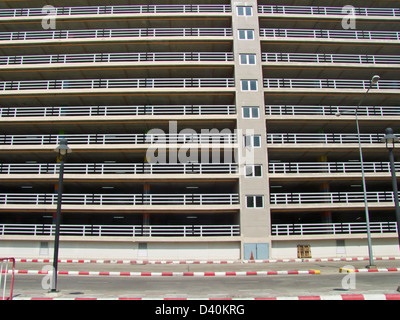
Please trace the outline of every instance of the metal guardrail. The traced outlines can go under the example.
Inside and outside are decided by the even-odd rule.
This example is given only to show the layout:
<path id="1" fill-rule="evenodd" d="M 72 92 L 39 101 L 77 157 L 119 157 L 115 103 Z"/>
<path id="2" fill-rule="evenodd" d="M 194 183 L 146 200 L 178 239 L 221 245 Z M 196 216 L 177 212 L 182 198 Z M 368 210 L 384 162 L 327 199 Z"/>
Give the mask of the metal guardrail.
<path id="1" fill-rule="evenodd" d="M 309 105 L 265 105 L 265 114 L 268 115 L 317 115 L 321 116 L 332 115 L 336 115 L 341 112 L 344 115 L 351 113 L 354 113 L 357 108 L 356 106 L 331 106 Z M 400 116 L 400 106 L 359 106 L 357 113 L 360 116 Z"/>
<path id="2" fill-rule="evenodd" d="M 342 223 L 319 223 L 297 224 L 273 224 L 271 229 L 272 235 L 279 236 L 299 235 L 303 235 L 342 234 L 354 234 L 367 233 L 367 226 L 365 222 L 357 223 L 353 222 L 349 223 L 344 222 Z M 397 233 L 397 226 L 396 222 L 370 222 L 370 233 Z"/>
<path id="3" fill-rule="evenodd" d="M 319 174 L 328 173 L 361 173 L 361 162 L 269 162 L 269 173 L 285 173 L 283 174 L 292 173 L 296 174 L 303 173 L 321 173 Z M 372 173 L 391 172 L 390 166 L 390 162 L 363 162 L 364 171 L 367 173 Z M 395 170 L 400 172 L 400 162 L 395 162 Z"/>
<path id="4" fill-rule="evenodd" d="M 231 144 L 237 142 L 236 134 L 224 133 L 207 133 L 169 134 L 165 133 L 153 134 L 86 134 L 34 135 L 0 135 L 0 145 L 44 145 L 59 144 L 62 139 L 67 139 L 69 144 L 83 144 L 87 145 L 100 144 L 181 144 L 191 143 L 195 144 L 204 143 L 218 143 Z"/>
<path id="5" fill-rule="evenodd" d="M 232 36 L 232 28 L 127 28 L 125 29 L 95 29 L 73 30 L 61 30 L 39 31 L 26 31 L 0 32 L 0 41 L 33 40 L 44 40 L 67 39 L 88 39 L 92 38 L 99 39 L 123 38 L 158 37 L 205 37 L 209 36 L 214 37 L 223 37 Z"/>
<path id="6" fill-rule="evenodd" d="M 138 79 L 79 79 L 57 80 L 37 80 L 15 81 L 0 81 L 0 91 L 30 90 L 93 89 L 143 88 L 231 88 L 235 86 L 234 78 L 140 78 Z M 263 78 L 264 88 L 287 88 L 294 89 L 298 88 L 335 89 L 368 89 L 370 86 L 370 80 L 346 79 L 297 79 L 275 78 Z M 379 89 L 400 89 L 400 80 L 382 80 L 373 87 Z"/>
<path id="7" fill-rule="evenodd" d="M 64 170 L 65 174 L 170 174 L 234 174 L 238 173 L 238 164 L 234 163 L 81 163 L 66 163 Z M 357 173 L 361 172 L 361 164 L 358 162 L 269 162 L 269 173 L 293 173 L 297 174 L 302 173 Z M 55 163 L 44 163 L 4 164 L 0 164 L 0 174 L 10 175 L 17 174 L 58 174 L 59 170 L 59 164 Z M 371 173 L 390 172 L 390 164 L 387 162 L 364 162 L 364 172 Z M 400 171 L 400 162 L 395 162 L 396 171 Z"/>
<path id="8" fill-rule="evenodd" d="M 287 38 L 303 38 L 326 39 L 345 39 L 368 40 L 376 40 L 380 39 L 389 40 L 400 40 L 400 32 L 396 31 L 378 31 L 356 30 L 334 30 L 312 29 L 292 29 L 260 28 L 260 37 Z"/>
<path id="9" fill-rule="evenodd" d="M 62 224 L 60 227 L 60 234 L 63 236 L 91 236 L 99 237 L 118 236 L 137 237 L 144 236 L 148 237 L 169 236 L 185 237 L 190 236 L 200 237 L 207 236 L 240 236 L 240 225 L 70 225 Z M 0 224 L 0 236 L 11 235 L 47 236 L 52 236 L 55 232 L 55 225 L 47 224 Z"/>
<path id="10" fill-rule="evenodd" d="M 263 82 L 264 84 L 264 88 L 287 88 L 294 89 L 298 88 L 317 89 L 337 89 L 341 90 L 348 89 L 360 89 L 367 90 L 370 86 L 370 80 L 348 79 L 301 79 L 279 78 L 264 78 Z M 400 89 L 400 80 L 382 80 L 372 87 L 374 89 Z"/>
<path id="11" fill-rule="evenodd" d="M 239 203 L 239 195 L 236 193 L 220 194 L 213 194 L 63 194 L 62 199 L 62 203 L 66 205 L 97 205 L 106 206 L 110 205 L 115 206 L 123 205 L 127 206 L 142 205 L 234 205 Z M 38 194 L 28 193 L 2 193 L 0 196 L 0 204 L 5 205 L 56 205 L 57 201 L 58 195 L 54 193 L 42 193 Z"/>
<path id="12" fill-rule="evenodd" d="M 117 38 L 124 37 L 134 38 L 147 37 L 225 37 L 232 36 L 232 28 L 131 28 L 129 29 L 96 29 L 74 30 L 33 31 L 0 32 L 0 41 L 33 40 L 77 39 Z M 313 38 L 336 39 L 346 39 L 369 40 L 381 39 L 390 40 L 400 40 L 400 32 L 394 31 L 375 31 L 353 30 L 331 30 L 309 29 L 286 29 L 260 28 L 260 37 L 287 38 Z"/>
<path id="13" fill-rule="evenodd" d="M 348 14 L 346 10 L 343 14 L 343 7 L 337 7 L 315 6 L 295 6 L 273 5 L 258 5 L 258 12 L 264 14 L 290 14 L 313 15 L 344 15 Z M 387 16 L 391 17 L 400 16 L 400 8 L 377 8 L 355 7 L 354 10 L 354 15 L 359 16 Z"/>
<path id="14" fill-rule="evenodd" d="M 71 54 L 38 55 L 5 56 L 0 56 L 0 65 L 20 65 L 43 64 L 52 64 L 56 63 L 60 64 L 91 63 L 98 63 L 105 62 L 109 63 L 128 62 L 144 62 L 167 61 L 197 61 L 201 62 L 216 61 L 233 61 L 233 52 L 142 52 L 140 53 L 115 53 Z"/>
<path id="15" fill-rule="evenodd" d="M 165 13 L 227 13 L 231 12 L 231 5 L 118 5 L 116 6 L 93 6 L 71 7 L 57 7 L 53 10 L 55 15 L 78 15 L 121 14 Z M 266 14 L 290 14 L 319 15 L 343 15 L 343 7 L 311 6 L 293 6 L 271 5 L 258 5 L 258 12 Z M 400 8 L 376 8 L 354 7 L 354 14 L 364 16 L 400 16 Z M 42 8 L 17 8 L 13 9 L 0 9 L 0 17 L 38 16 L 42 16 L 46 14 L 42 12 Z"/>
<path id="16" fill-rule="evenodd" d="M 308 53 L 262 53 L 262 62 L 280 62 L 303 63 L 345 63 L 368 64 L 400 64 L 400 55 L 378 55 L 356 54 L 330 54 Z M 1 64 L 1 57 L 0 62 Z"/>
<path id="17" fill-rule="evenodd" d="M 316 203 L 320 204 L 323 203 L 327 204 L 344 203 L 364 203 L 364 192 L 317 192 L 315 193 L 270 193 L 270 203 L 279 205 L 280 204 L 309 204 Z M 379 203 L 394 202 L 394 197 L 393 192 L 385 191 L 381 191 L 379 192 L 367 192 L 367 202 L 374 202 Z"/>
<path id="18" fill-rule="evenodd" d="M 227 13 L 231 12 L 231 5 L 118 5 L 116 6 L 97 6 L 75 7 L 58 7 L 54 8 L 54 15 L 75 15 L 124 14 L 162 13 Z M 271 5 L 258 5 L 258 12 L 266 14 L 290 14 L 319 15 L 343 15 L 343 7 L 307 6 L 293 6 Z M 353 9 L 355 15 L 366 16 L 400 16 L 400 8 L 371 8 L 357 7 Z M 42 16 L 46 14 L 42 12 L 42 8 L 17 8 L 13 9 L 0 9 L 0 17 L 38 16 Z"/>
<path id="19" fill-rule="evenodd" d="M 155 13 L 227 13 L 231 12 L 231 5 L 207 5 L 201 5 L 186 5 L 128 5 L 92 6 L 70 7 L 58 7 L 54 8 L 54 12 L 50 12 L 56 16 L 89 15 L 99 15 L 108 14 L 112 15 L 121 14 L 132 14 Z M 12 9 L 0 9 L 0 17 L 40 16 L 48 14 L 48 11 L 43 12 L 42 8 L 14 8 Z"/>
<path id="20" fill-rule="evenodd" d="M 328 144 L 335 143 L 339 144 L 352 143 L 358 143 L 358 135 L 354 133 L 329 133 L 325 134 L 319 133 L 268 133 L 267 136 L 267 143 L 272 144 L 286 144 L 291 143 L 295 144 L 308 143 L 319 143 Z M 385 133 L 374 133 L 372 134 L 361 134 L 359 135 L 361 143 L 366 143 L 370 144 L 377 143 L 382 144 L 380 139 L 384 138 Z M 400 135 L 395 135 L 399 137 Z"/>
<path id="21" fill-rule="evenodd" d="M 1 293 L 0 300 L 12 300 L 13 298 L 14 277 L 15 271 L 15 258 L 11 258 L 7 257 L 9 258 L 0 258 L 0 285 Z M 7 281 L 9 272 L 10 274 L 11 272 L 11 277 L 9 286 L 7 286 Z M 10 266 L 9 267 L 10 262 L 12 264 L 11 266 L 11 270 L 9 270 Z M 9 291 L 9 294 L 7 294 L 7 291 Z"/>
<path id="22" fill-rule="evenodd" d="M 21 107 L 0 107 L 0 117 L 53 117 L 76 116 L 115 116 L 164 115 L 231 115 L 236 114 L 236 107 L 233 105 L 144 105 L 142 106 L 67 106 Z"/>
<path id="23" fill-rule="evenodd" d="M 233 174 L 238 173 L 238 164 L 234 163 L 81 163 L 65 163 L 64 170 L 65 174 L 125 174 L 222 174 Z M 0 164 L 0 174 L 10 175 L 17 174 L 59 174 L 59 163 L 29 164 L 3 164 Z"/>
<path id="24" fill-rule="evenodd" d="M 93 89 L 105 89 L 138 88 L 223 88 L 234 87 L 234 78 L 140 78 L 138 79 L 86 79 L 52 80 L 0 81 L 0 91 L 36 90 L 54 90 Z"/>

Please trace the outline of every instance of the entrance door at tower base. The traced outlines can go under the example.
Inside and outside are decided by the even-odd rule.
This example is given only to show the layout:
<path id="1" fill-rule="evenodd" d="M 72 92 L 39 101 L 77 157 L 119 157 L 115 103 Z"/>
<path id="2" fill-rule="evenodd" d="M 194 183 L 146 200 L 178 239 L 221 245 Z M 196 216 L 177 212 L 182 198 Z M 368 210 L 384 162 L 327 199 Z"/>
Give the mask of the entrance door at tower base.
<path id="1" fill-rule="evenodd" d="M 244 260 L 262 260 L 269 259 L 269 243 L 245 243 L 244 246 Z"/>

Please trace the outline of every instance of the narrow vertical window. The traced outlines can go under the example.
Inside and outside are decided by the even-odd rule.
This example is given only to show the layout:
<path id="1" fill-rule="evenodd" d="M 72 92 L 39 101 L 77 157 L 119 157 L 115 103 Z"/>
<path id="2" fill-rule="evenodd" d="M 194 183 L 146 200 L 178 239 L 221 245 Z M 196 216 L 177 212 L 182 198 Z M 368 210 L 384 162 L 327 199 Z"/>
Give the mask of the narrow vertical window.
<path id="1" fill-rule="evenodd" d="M 244 40 L 253 40 L 254 38 L 254 30 L 250 29 L 240 29 L 239 31 L 238 29 L 239 35 L 239 39 Z"/>
<path id="2" fill-rule="evenodd" d="M 258 119 L 259 117 L 259 107 L 247 106 L 242 108 L 243 112 L 243 118 L 246 119 Z"/>
<path id="3" fill-rule="evenodd" d="M 254 54 L 240 54 L 240 64 L 245 65 L 255 65 L 256 63 L 256 55 Z"/>
<path id="4" fill-rule="evenodd" d="M 246 165 L 245 168 L 245 173 L 246 177 L 262 177 L 262 165 Z"/>
<path id="5" fill-rule="evenodd" d="M 248 195 L 250 196 L 246 196 L 246 207 L 249 208 L 262 208 L 264 207 L 263 202 L 263 196 L 261 195 Z"/>
<path id="6" fill-rule="evenodd" d="M 261 147 L 261 136 L 259 135 L 245 135 L 244 138 L 244 146 L 247 147 L 254 147 L 256 148 Z"/>
<path id="7" fill-rule="evenodd" d="M 250 6 L 237 6 L 237 15 L 240 16 L 252 16 L 252 7 Z"/>
<path id="8" fill-rule="evenodd" d="M 244 91 L 257 91 L 257 80 L 241 80 L 241 90 Z"/>

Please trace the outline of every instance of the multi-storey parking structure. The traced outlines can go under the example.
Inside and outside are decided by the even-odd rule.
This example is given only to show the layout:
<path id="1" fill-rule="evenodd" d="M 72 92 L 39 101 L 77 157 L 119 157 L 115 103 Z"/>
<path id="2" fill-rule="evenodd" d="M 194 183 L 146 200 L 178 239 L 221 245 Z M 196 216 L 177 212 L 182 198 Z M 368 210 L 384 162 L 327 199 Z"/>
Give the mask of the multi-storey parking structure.
<path id="1" fill-rule="evenodd" d="M 107 2 L 99 0 L 65 1 L 3 1 L 0 5 L 0 224 L 1 253 L 17 256 L 47 256 L 52 245 L 57 197 L 58 166 L 54 150 L 62 139 L 66 139 L 72 151 L 65 166 L 60 255 L 65 257 L 173 259 L 262 259 L 280 257 L 297 257 L 299 246 L 310 246 L 313 257 L 367 254 L 366 228 L 355 110 L 362 98 L 362 104 L 358 109 L 374 251 L 376 255 L 398 255 L 396 226 L 387 151 L 381 140 L 388 126 L 399 132 L 400 58 L 400 10 L 393 1 L 325 1 L 324 6 L 315 6 L 313 1 L 256 1 L 205 0 L 200 3 L 193 1 L 151 1 L 123 0 Z M 371 86 L 371 76 L 380 75 L 380 82 Z M 352 4 L 351 15 L 342 8 Z"/>

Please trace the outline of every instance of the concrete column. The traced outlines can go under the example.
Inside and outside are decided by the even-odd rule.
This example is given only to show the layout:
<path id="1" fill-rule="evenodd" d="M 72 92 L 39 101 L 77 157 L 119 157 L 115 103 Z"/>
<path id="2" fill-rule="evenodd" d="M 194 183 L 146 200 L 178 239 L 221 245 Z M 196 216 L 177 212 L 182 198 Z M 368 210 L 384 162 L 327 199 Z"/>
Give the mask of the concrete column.
<path id="1" fill-rule="evenodd" d="M 270 228 L 269 191 L 266 140 L 266 131 L 263 86 L 263 76 L 261 62 L 261 49 L 259 35 L 259 22 L 257 10 L 257 1 L 232 1 L 232 25 L 234 42 L 236 92 L 237 122 L 239 149 L 239 157 L 241 174 L 239 184 L 241 209 L 240 214 L 242 242 L 242 259 L 267 259 L 270 246 Z M 246 177 L 246 168 L 250 165 L 262 165 L 262 176 Z M 261 208 L 248 208 L 247 196 L 261 196 L 263 201 Z M 251 145 L 259 139 L 260 146 L 244 147 L 244 135 L 260 137 L 253 141 L 249 138 Z M 253 109 L 244 115 L 243 107 L 258 107 L 258 113 Z M 252 198 L 249 202 L 256 203 L 260 198 Z M 247 168 L 249 173 L 253 169 L 253 176 L 255 172 L 254 168 Z M 239 39 L 242 35 L 247 39 Z"/>

